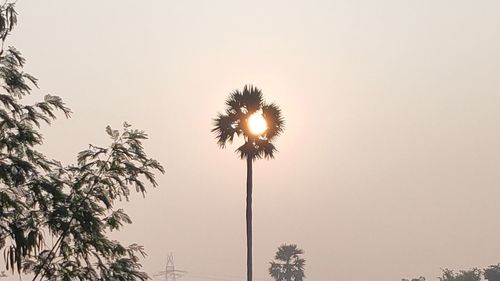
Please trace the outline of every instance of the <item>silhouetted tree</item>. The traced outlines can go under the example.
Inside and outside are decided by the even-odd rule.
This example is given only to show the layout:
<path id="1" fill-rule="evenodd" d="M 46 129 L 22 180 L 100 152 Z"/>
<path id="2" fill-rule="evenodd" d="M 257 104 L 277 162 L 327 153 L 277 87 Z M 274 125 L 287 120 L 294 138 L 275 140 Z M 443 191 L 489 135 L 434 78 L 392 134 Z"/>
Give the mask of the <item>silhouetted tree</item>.
<path id="1" fill-rule="evenodd" d="M 277 281 L 301 281 L 305 278 L 304 269 L 305 263 L 305 259 L 301 257 L 304 253 L 304 251 L 300 249 L 295 244 L 290 245 L 284 244 L 279 247 L 276 253 L 275 257 L 275 261 L 272 261 L 269 270 L 270 275 Z"/>
<path id="2" fill-rule="evenodd" d="M 133 129 L 126 122 L 122 132 L 107 127 L 106 131 L 111 139 L 111 145 L 104 147 L 90 145 L 88 149 L 78 153 L 77 164 L 65 166 L 36 150 L 43 140 L 38 128 L 43 123 L 49 123 L 56 118 L 55 112 L 60 109 L 68 118 L 71 113 L 59 97 L 46 95 L 43 100 L 29 105 L 23 99 L 32 93 L 32 87 L 37 87 L 37 79 L 23 71 L 25 60 L 14 47 L 4 48 L 4 43 L 17 22 L 17 15 L 12 2 L 0 5 L 0 204 L 0 243 L 7 269 L 14 273 L 33 273 L 35 280 L 147 280 L 147 275 L 141 269 L 138 255 L 144 255 L 143 248 L 135 244 L 127 247 L 109 238 L 107 233 L 121 228 L 123 224 L 132 223 L 124 211 L 114 206 L 116 200 L 127 199 L 132 189 L 144 194 L 146 190 L 146 181 L 156 186 L 154 171 L 164 171 L 157 161 L 147 157 L 141 142 L 148 137 L 144 132 Z"/>
<path id="3" fill-rule="evenodd" d="M 484 270 L 484 276 L 486 280 L 491 281 L 500 281 L 500 264 L 496 264 L 498 265 L 492 265 L 485 269 Z"/>
<path id="4" fill-rule="evenodd" d="M 443 269 L 442 277 L 439 278 L 440 281 L 480 281 L 481 279 L 482 274 L 481 270 L 475 268 L 471 270 L 463 270 L 457 273 L 451 270 L 447 269 Z"/>
<path id="5" fill-rule="evenodd" d="M 284 120 L 281 115 L 281 111 L 279 107 L 273 103 L 269 104 L 265 103 L 263 98 L 262 91 L 250 85 L 244 87 L 243 91 L 235 90 L 226 101 L 227 108 L 224 114 L 219 114 L 215 119 L 215 126 L 212 131 L 216 133 L 217 142 L 221 148 L 225 148 L 226 145 L 233 142 L 236 135 L 244 138 L 244 144 L 237 149 L 241 159 L 246 159 L 247 163 L 247 186 L 246 213 L 247 255 L 247 281 L 252 281 L 252 162 L 257 159 L 264 158 L 273 158 L 276 149 L 272 142 L 275 138 L 283 132 L 284 124 Z M 253 133 L 249 125 L 249 118 L 255 114 L 261 114 L 267 124 L 267 128 L 263 133 L 259 134 Z"/>

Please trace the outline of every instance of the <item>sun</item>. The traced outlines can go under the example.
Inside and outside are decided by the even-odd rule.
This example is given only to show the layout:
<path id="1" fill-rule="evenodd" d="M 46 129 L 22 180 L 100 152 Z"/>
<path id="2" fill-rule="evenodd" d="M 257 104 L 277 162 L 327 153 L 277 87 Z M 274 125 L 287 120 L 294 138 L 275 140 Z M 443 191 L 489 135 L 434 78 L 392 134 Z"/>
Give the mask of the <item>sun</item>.
<path id="1" fill-rule="evenodd" d="M 248 123 L 250 132 L 255 135 L 261 135 L 268 129 L 266 120 L 264 118 L 261 112 L 254 112 L 248 119 Z"/>

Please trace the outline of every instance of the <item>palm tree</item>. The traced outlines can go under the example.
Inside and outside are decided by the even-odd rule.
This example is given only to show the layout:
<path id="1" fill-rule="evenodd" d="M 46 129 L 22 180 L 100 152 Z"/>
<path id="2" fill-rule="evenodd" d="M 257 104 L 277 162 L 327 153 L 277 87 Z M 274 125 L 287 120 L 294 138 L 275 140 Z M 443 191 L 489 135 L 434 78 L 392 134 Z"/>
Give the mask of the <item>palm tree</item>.
<path id="1" fill-rule="evenodd" d="M 263 158 L 270 159 L 274 157 L 274 153 L 277 151 L 272 142 L 279 135 L 283 132 L 284 126 L 284 120 L 281 114 L 280 108 L 274 103 L 268 104 L 264 102 L 263 96 L 261 90 L 251 85 L 245 85 L 242 91 L 236 90 L 232 92 L 226 102 L 227 107 L 224 114 L 219 113 L 214 120 L 215 126 L 212 131 L 215 133 L 218 144 L 221 148 L 225 148 L 228 143 L 232 143 L 235 137 L 243 137 L 245 143 L 236 150 L 239 154 L 241 159 L 246 159 L 247 165 L 247 179 L 246 186 L 247 190 L 246 207 L 247 260 L 247 281 L 252 281 L 252 161 Z"/>
<path id="2" fill-rule="evenodd" d="M 305 259 L 300 256 L 305 252 L 298 248 L 296 244 L 289 245 L 283 244 L 285 245 L 280 246 L 275 256 L 275 261 L 271 262 L 269 270 L 270 275 L 277 281 L 301 281 L 305 278 L 304 269 L 305 263 Z"/>

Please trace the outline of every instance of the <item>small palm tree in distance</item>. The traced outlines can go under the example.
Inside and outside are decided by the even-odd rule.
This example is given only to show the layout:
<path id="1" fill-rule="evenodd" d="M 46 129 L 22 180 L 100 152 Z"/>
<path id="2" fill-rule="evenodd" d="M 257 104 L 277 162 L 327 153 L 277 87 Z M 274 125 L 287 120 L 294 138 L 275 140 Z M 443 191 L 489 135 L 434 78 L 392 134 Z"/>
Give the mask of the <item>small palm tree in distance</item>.
<path id="1" fill-rule="evenodd" d="M 247 163 L 247 176 L 246 189 L 247 193 L 246 202 L 246 223 L 247 245 L 247 281 L 252 281 L 252 162 L 261 158 L 272 159 L 277 151 L 273 143 L 276 137 L 280 135 L 284 129 L 284 120 L 281 113 L 281 109 L 274 103 L 265 103 L 261 90 L 251 85 L 245 85 L 242 91 L 236 90 L 231 93 L 226 101 L 226 109 L 224 113 L 219 113 L 214 120 L 215 127 L 211 130 L 216 134 L 217 143 L 221 148 L 225 148 L 228 143 L 232 143 L 236 137 L 240 137 L 244 139 L 244 143 L 236 151 L 239 155 L 241 159 L 245 159 Z"/>
<path id="2" fill-rule="evenodd" d="M 301 256 L 305 253 L 303 250 L 298 248 L 297 245 L 292 244 L 290 245 L 284 244 L 279 247 L 276 253 L 275 257 L 275 261 L 272 261 L 269 270 L 270 275 L 277 281 L 302 281 L 305 277 L 304 269 L 306 260 Z"/>

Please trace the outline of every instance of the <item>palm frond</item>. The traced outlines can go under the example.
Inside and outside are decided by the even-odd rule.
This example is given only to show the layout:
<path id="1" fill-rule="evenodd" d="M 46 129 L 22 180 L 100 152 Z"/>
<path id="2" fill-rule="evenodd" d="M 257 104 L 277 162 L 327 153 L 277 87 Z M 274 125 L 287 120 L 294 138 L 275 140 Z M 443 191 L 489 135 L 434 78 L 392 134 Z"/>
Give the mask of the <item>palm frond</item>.
<path id="1" fill-rule="evenodd" d="M 276 137 L 280 135 L 284 130 L 284 124 L 285 122 L 280 108 L 276 104 L 272 103 L 270 104 L 266 104 L 262 106 L 262 112 L 263 116 L 267 123 L 268 128 L 266 132 L 266 137 L 268 140 L 272 140 Z"/>
<path id="2" fill-rule="evenodd" d="M 247 111 L 247 114 L 252 114 L 258 110 L 263 106 L 263 95 L 260 89 L 257 88 L 252 85 L 245 85 L 241 96 L 242 102 Z"/>
<path id="3" fill-rule="evenodd" d="M 246 142 L 238 148 L 236 150 L 237 153 L 239 153 L 241 159 L 255 159 L 257 155 L 257 149 L 253 143 L 248 141 Z"/>
<path id="4" fill-rule="evenodd" d="M 227 114 L 227 115 L 219 113 L 217 117 L 214 119 L 214 123 L 215 127 L 212 130 L 216 135 L 217 142 L 220 147 L 224 148 L 227 142 L 232 143 L 234 139 L 234 134 L 239 134 L 238 129 L 238 119 L 236 115 L 232 114 Z"/>
<path id="5" fill-rule="evenodd" d="M 255 145 L 257 149 L 256 158 L 260 159 L 262 158 L 269 159 L 273 159 L 274 157 L 274 153 L 278 151 L 277 150 L 276 148 L 269 140 L 265 139 L 259 139 L 255 141 Z"/>
<path id="6" fill-rule="evenodd" d="M 227 107 L 227 112 L 236 113 L 234 114 L 241 112 L 241 110 L 244 106 L 242 100 L 242 93 L 238 90 L 236 90 L 232 92 L 228 98 L 225 103 Z"/>

